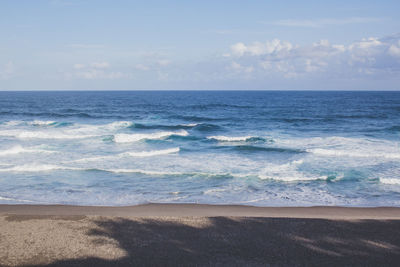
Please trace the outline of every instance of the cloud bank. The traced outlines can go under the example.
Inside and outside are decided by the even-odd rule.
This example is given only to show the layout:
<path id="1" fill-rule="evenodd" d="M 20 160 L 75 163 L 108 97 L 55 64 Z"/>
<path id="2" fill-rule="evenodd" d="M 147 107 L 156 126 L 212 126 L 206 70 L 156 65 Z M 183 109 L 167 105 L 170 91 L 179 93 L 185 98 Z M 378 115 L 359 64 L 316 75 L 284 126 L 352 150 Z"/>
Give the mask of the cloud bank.
<path id="1" fill-rule="evenodd" d="M 264 42 L 257 42 L 246 44 L 241 42 L 231 45 L 229 53 L 223 55 L 231 60 L 231 66 L 235 66 L 236 72 L 241 71 L 244 76 L 248 78 L 251 71 L 253 79 L 284 78 L 289 79 L 305 77 L 324 77 L 341 79 L 346 78 L 350 79 L 360 77 L 367 79 L 372 78 L 390 78 L 400 75 L 400 35 L 384 38 L 365 38 L 347 45 L 339 44 L 332 44 L 328 41 L 324 40 L 308 45 L 297 45 L 289 42 L 276 39 Z"/>
<path id="2" fill-rule="evenodd" d="M 215 54 L 198 60 L 177 60 L 175 55 L 164 56 L 154 55 L 143 57 L 134 56 L 114 59 L 106 53 L 107 59 L 97 56 L 95 60 L 71 63 L 57 68 L 48 69 L 45 77 L 42 73 L 31 72 L 27 75 L 22 67 L 16 69 L 13 61 L 3 62 L 0 66 L 0 79 L 3 84 L 11 84 L 17 86 L 19 81 L 37 79 L 38 84 L 48 84 L 48 88 L 53 89 L 57 88 L 61 85 L 66 89 L 76 88 L 83 89 L 155 89 L 159 90 L 168 89 L 238 89 L 242 90 L 251 89 L 273 89 L 282 90 L 289 89 L 334 90 L 338 89 L 355 90 L 400 90 L 400 33 L 380 38 L 368 37 L 348 44 L 332 43 L 327 40 L 321 40 L 317 42 L 302 45 L 287 41 L 278 39 L 250 42 L 236 42 Z M 4 86 L 0 89 L 14 88 Z"/>

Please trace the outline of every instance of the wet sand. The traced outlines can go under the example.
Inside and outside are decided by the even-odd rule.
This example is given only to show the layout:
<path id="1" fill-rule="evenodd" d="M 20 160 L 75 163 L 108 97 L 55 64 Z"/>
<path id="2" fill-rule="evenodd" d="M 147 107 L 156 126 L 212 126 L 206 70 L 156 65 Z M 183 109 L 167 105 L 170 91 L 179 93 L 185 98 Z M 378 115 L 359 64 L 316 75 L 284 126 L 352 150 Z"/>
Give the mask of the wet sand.
<path id="1" fill-rule="evenodd" d="M 150 204 L 128 207 L 89 207 L 53 205 L 0 205 L 0 265 L 5 266 L 267 266 L 339 266 L 398 266 L 400 262 L 400 208 L 346 208 L 338 207 L 282 208 L 267 208 L 225 205 L 221 206 L 189 204 Z"/>

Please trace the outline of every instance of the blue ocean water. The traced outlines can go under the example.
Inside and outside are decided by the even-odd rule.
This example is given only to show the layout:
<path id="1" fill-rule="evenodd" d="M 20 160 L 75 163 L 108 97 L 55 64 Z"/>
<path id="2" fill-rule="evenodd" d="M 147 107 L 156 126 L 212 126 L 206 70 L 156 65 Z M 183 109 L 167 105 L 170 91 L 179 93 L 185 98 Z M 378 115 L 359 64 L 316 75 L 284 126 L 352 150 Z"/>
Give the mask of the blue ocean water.
<path id="1" fill-rule="evenodd" d="M 323 205 L 362 206 L 399 206 L 400 200 L 400 92 L 230 91 L 143 91 L 111 92 L 0 92 L 0 203 L 27 203 L 97 205 L 128 205 L 152 202 L 240 204 L 263 206 L 300 206 Z"/>

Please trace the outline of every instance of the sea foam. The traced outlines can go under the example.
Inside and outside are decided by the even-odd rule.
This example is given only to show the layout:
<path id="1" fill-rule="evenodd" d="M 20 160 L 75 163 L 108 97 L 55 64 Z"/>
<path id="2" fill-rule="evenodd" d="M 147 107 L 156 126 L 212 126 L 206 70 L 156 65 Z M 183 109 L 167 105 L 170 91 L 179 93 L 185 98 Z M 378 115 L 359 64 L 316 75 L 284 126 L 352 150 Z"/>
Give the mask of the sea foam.
<path id="1" fill-rule="evenodd" d="M 187 131 L 183 130 L 179 131 L 173 132 L 159 132 L 143 134 L 122 134 L 124 133 L 114 135 L 114 141 L 117 143 L 124 143 L 135 142 L 146 139 L 161 139 L 169 137 L 174 135 L 179 136 L 188 136 L 189 134 Z"/>
<path id="2" fill-rule="evenodd" d="M 248 136 L 231 137 L 225 136 L 210 136 L 206 138 L 209 139 L 213 139 L 218 141 L 231 142 L 235 142 L 246 141 L 253 138 L 257 138 L 258 137 Z"/>
<path id="3" fill-rule="evenodd" d="M 23 153 L 55 153 L 55 151 L 51 151 L 34 148 L 25 148 L 19 145 L 18 145 L 11 148 L 0 151 L 0 156 L 5 156 L 18 154 Z"/>
<path id="4" fill-rule="evenodd" d="M 380 178 L 379 180 L 381 183 L 395 185 L 400 185 L 400 179 L 392 178 Z"/>

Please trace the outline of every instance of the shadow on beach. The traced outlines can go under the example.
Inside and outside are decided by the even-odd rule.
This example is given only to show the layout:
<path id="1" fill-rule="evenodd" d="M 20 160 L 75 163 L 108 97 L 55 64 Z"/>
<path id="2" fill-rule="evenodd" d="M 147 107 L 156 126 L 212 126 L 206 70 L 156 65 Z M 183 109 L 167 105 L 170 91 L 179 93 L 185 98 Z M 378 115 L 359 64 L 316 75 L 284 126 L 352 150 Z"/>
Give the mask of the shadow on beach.
<path id="1" fill-rule="evenodd" d="M 120 248 L 126 252 L 124 257 L 114 260 L 107 260 L 96 258 L 89 258 L 58 261 L 45 266 L 216 266 L 264 266 L 268 265 L 289 266 L 318 266 L 335 265 L 392 266 L 400 264 L 400 220 L 359 220 L 355 221 L 316 219 L 269 218 L 202 217 L 194 220 L 199 220 L 198 224 L 186 225 L 178 220 L 151 218 L 128 219 L 124 218 L 98 218 L 94 221 L 97 227 L 88 230 L 87 235 L 96 237 L 94 243 L 101 243 L 108 239 L 114 239 Z"/>

